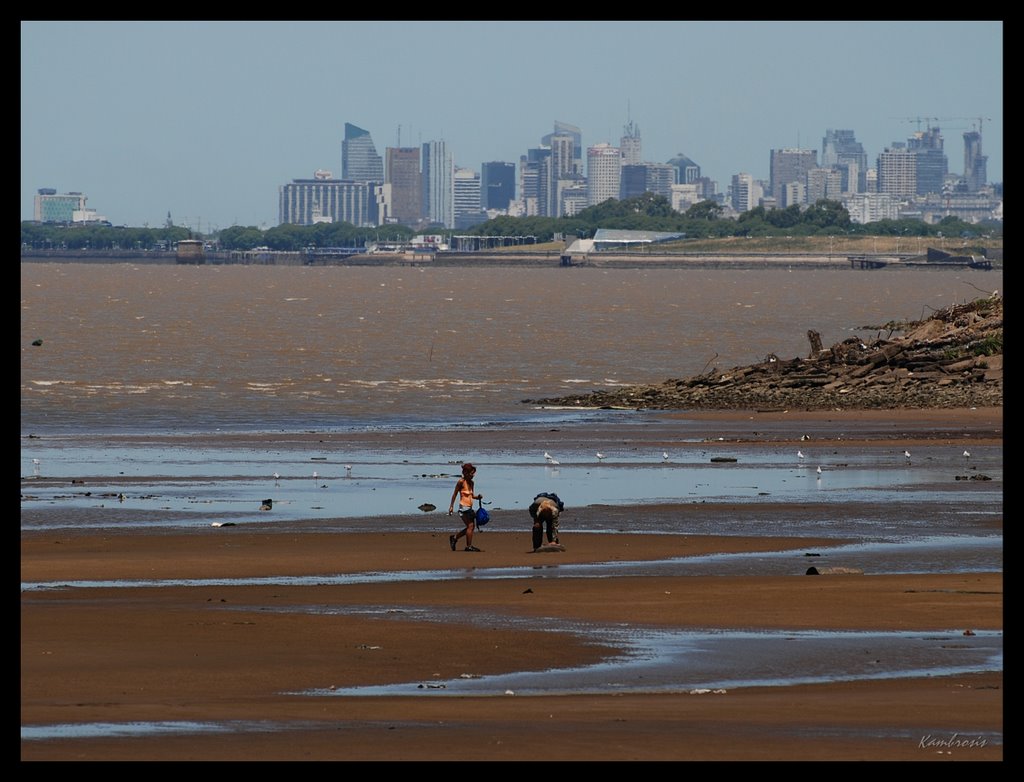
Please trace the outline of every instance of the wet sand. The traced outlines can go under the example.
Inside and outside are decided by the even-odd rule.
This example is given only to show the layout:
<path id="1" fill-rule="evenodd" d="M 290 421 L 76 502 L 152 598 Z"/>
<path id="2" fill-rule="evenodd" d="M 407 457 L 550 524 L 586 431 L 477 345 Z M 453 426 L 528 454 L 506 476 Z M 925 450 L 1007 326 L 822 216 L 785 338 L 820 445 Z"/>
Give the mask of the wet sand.
<path id="1" fill-rule="evenodd" d="M 305 523 L 270 530 L 239 526 L 181 532 L 37 532 L 21 534 L 22 583 L 86 580 L 244 578 L 403 571 L 465 570 L 466 578 L 337 584 L 310 582 L 114 587 L 24 591 L 21 602 L 21 726 L 195 721 L 235 726 L 225 731 L 25 740 L 20 743 L 22 760 L 1002 760 L 1002 672 L 772 687 L 740 687 L 721 693 L 621 693 L 547 696 L 423 694 L 407 697 L 314 697 L 300 693 L 312 689 L 441 680 L 589 664 L 616 652 L 582 636 L 547 630 L 585 621 L 638 627 L 922 631 L 1003 631 L 1002 572 L 803 576 L 630 576 L 603 578 L 544 577 L 548 565 L 576 562 L 645 561 L 718 552 L 811 550 L 827 541 L 808 539 L 563 533 L 564 554 L 529 553 L 529 530 L 483 533 L 480 554 L 450 551 L 444 533 L 333 533 Z M 890 440 L 896 446 L 939 441 L 997 444 L 1002 440 L 1001 410 L 810 415 L 758 413 L 705 416 L 709 429 L 742 428 L 753 418 L 766 442 L 797 441 L 805 431 L 842 424 L 844 444 Z M 474 567 L 536 567 L 536 573 L 503 579 L 472 579 Z M 630 434 L 651 443 L 673 435 L 650 425 Z M 624 436 L 619 426 L 611 432 L 586 431 L 586 437 Z M 545 432 L 545 442 L 560 434 L 578 441 L 582 432 Z M 490 620 L 463 622 L 466 612 Z M 658 512 L 684 512 L 667 505 Z"/>

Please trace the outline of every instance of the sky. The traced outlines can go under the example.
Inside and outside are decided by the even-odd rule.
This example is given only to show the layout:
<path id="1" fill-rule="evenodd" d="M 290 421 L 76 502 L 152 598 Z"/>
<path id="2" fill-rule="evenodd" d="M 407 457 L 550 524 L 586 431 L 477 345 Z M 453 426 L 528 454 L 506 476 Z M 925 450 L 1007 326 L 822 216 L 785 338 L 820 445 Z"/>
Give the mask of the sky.
<path id="1" fill-rule="evenodd" d="M 88 206 L 116 225 L 161 227 L 168 219 L 204 233 L 235 225 L 268 228 L 278 224 L 278 187 L 322 169 L 341 175 L 341 145 L 346 121 L 369 131 L 382 158 L 386 147 L 446 140 L 458 166 L 480 171 L 483 161 L 515 162 L 562 121 L 581 128 L 584 147 L 604 142 L 617 146 L 629 121 L 640 130 L 643 160 L 663 163 L 682 152 L 725 192 L 734 173 L 768 180 L 770 150 L 797 147 L 819 151 L 827 129 L 852 129 L 874 166 L 878 153 L 930 126 L 940 126 L 951 173 L 963 173 L 963 131 L 981 129 L 989 183 L 1003 182 L 1003 21 L 21 21 L 21 220 L 33 219 L 33 196 L 43 187 L 85 194 Z"/>

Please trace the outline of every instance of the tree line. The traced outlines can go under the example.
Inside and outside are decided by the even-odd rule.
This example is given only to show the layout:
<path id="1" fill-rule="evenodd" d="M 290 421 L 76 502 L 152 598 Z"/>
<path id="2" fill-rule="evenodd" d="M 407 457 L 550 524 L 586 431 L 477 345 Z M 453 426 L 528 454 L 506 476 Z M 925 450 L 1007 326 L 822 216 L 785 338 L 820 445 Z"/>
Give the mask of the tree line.
<path id="1" fill-rule="evenodd" d="M 885 220 L 864 224 L 853 223 L 846 208 L 838 201 L 823 199 L 805 208 L 795 205 L 780 210 L 755 207 L 734 219 L 721 217 L 723 207 L 711 199 L 697 203 L 682 213 L 675 211 L 665 197 L 647 193 L 631 199 L 610 199 L 570 217 L 499 217 L 458 232 L 435 224 L 418 231 L 406 226 L 390 225 L 368 228 L 344 222 L 307 225 L 284 224 L 268 228 L 232 226 L 204 236 L 184 227 L 142 228 L 90 224 L 80 225 L 22 222 L 22 247 L 28 249 L 144 251 L 169 250 L 181 239 L 201 239 L 224 251 L 246 251 L 262 246 L 274 251 L 298 251 L 308 248 L 341 247 L 363 247 L 380 242 L 407 242 L 418 233 L 478 236 L 534 236 L 539 243 L 551 241 L 557 236 L 568 238 L 592 238 L 599 228 L 677 233 L 694 240 L 731 237 L 824 236 L 843 234 L 850 236 L 965 237 L 1002 236 L 1002 222 L 995 221 L 972 224 L 950 216 L 933 225 L 914 219 Z"/>

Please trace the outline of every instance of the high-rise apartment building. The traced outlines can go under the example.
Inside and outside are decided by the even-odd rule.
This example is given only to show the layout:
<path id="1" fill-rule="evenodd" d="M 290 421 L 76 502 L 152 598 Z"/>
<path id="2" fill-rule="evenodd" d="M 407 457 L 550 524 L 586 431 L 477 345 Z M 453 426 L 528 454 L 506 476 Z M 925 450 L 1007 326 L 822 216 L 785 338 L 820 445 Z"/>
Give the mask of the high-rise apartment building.
<path id="1" fill-rule="evenodd" d="M 386 152 L 386 181 L 391 187 L 391 219 L 399 224 L 413 226 L 419 223 L 423 216 L 421 204 L 420 150 L 416 147 L 387 147 Z"/>
<path id="2" fill-rule="evenodd" d="M 770 181 L 771 195 L 782 208 L 792 205 L 786 198 L 786 185 L 795 182 L 800 184 L 801 188 L 788 190 L 791 199 L 797 193 L 805 193 L 806 174 L 809 169 L 818 167 L 817 162 L 817 151 L 809 149 L 785 148 L 787 149 L 772 149 L 770 155 Z"/>
<path id="3" fill-rule="evenodd" d="M 444 140 L 426 142 L 422 146 L 422 158 L 423 168 L 422 173 L 423 207 L 424 216 L 432 223 L 440 224 L 448 228 L 454 228 L 454 173 L 455 169 L 453 156 Z"/>
<path id="4" fill-rule="evenodd" d="M 760 186 L 753 176 L 747 173 L 739 173 L 732 176 L 729 197 L 730 204 L 737 213 L 744 213 L 757 207 L 760 201 L 762 191 Z"/>
<path id="5" fill-rule="evenodd" d="M 510 162 L 493 161 L 482 164 L 481 175 L 481 199 L 483 208 L 489 210 L 507 210 L 510 203 L 516 199 L 515 176 L 515 164 Z"/>
<path id="6" fill-rule="evenodd" d="M 341 180 L 384 182 L 384 175 L 382 158 L 377 152 L 369 132 L 349 123 L 344 124 L 344 137 L 342 143 L 342 157 Z"/>
<path id="7" fill-rule="evenodd" d="M 587 148 L 587 179 L 588 205 L 593 206 L 604 202 L 609 199 L 618 199 L 620 194 L 622 166 L 620 149 L 604 142 Z"/>
<path id="8" fill-rule="evenodd" d="M 839 169 L 821 167 L 810 169 L 806 175 L 806 200 L 808 204 L 814 204 L 823 199 L 841 201 L 843 196 L 843 172 Z"/>
<path id="9" fill-rule="evenodd" d="M 987 185 L 987 156 L 982 155 L 982 140 L 981 133 L 977 131 L 968 131 L 963 134 L 964 146 L 964 178 L 969 192 L 974 193 L 979 191 Z"/>
<path id="10" fill-rule="evenodd" d="M 845 193 L 866 192 L 867 155 L 862 144 L 855 139 L 854 130 L 839 130 L 827 129 L 822 144 L 822 152 L 821 167 L 838 169 L 842 174 L 842 188 Z"/>
<path id="11" fill-rule="evenodd" d="M 333 179 L 329 176 L 317 175 L 310 179 L 295 179 L 290 183 L 279 187 L 279 224 L 311 225 L 320 222 L 347 222 L 358 227 L 372 227 L 379 224 L 379 191 L 382 186 L 379 182 L 362 182 Z"/>
<path id="12" fill-rule="evenodd" d="M 885 149 L 877 158 L 877 192 L 890 195 L 899 198 L 910 198 L 917 194 L 917 156 L 904 145 L 895 143 L 890 147 Z"/>

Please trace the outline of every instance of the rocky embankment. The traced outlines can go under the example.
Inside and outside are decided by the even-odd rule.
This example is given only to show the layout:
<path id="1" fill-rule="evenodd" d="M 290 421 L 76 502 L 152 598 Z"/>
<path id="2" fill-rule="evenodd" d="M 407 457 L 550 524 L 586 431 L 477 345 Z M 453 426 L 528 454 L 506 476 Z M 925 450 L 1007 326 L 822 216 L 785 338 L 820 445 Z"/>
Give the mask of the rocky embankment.
<path id="1" fill-rule="evenodd" d="M 889 334 L 865 343 L 854 337 L 823 350 L 817 333 L 809 330 L 810 356 L 785 360 L 769 354 L 761 363 L 657 384 L 627 387 L 562 397 L 523 400 L 536 405 L 648 409 L 798 409 L 961 408 L 1003 405 L 1003 298 L 994 296 L 938 311 L 924 321 L 883 325 L 876 328 Z"/>

